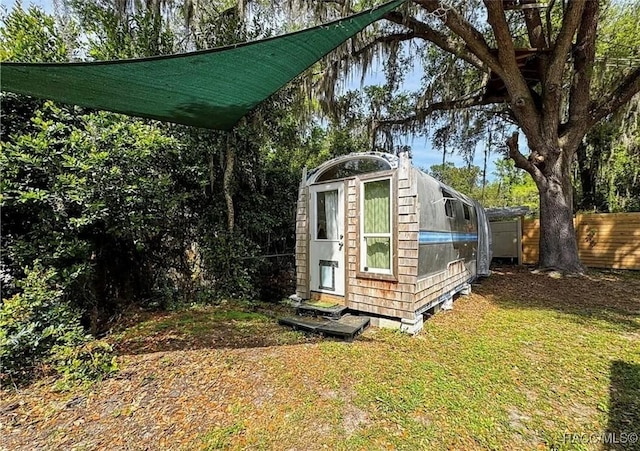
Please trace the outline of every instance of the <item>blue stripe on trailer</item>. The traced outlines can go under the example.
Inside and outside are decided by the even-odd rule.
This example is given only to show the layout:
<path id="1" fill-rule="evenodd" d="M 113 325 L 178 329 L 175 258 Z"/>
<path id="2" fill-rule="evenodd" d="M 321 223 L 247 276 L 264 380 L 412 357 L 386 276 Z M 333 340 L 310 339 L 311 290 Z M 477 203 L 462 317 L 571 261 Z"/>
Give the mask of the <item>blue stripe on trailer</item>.
<path id="1" fill-rule="evenodd" d="M 477 241 L 478 237 L 478 233 L 464 232 L 460 232 L 424 231 L 419 231 L 419 244 L 451 243 L 456 242 Z"/>

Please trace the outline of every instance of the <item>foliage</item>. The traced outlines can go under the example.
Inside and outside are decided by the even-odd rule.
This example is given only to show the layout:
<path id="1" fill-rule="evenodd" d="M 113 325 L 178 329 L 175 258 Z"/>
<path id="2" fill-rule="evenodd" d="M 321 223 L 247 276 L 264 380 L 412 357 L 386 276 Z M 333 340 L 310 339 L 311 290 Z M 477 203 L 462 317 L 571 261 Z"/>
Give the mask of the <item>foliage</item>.
<path id="1" fill-rule="evenodd" d="M 87 239 L 75 235 L 84 223 L 91 222 L 91 214 L 82 216 L 78 208 L 87 197 L 81 188 L 86 179 L 74 174 L 62 174 L 61 169 L 73 159 L 73 152 L 68 152 L 66 161 L 62 157 L 67 130 L 78 123 L 71 111 L 56 107 L 52 104 L 3 93 L 2 98 L 3 123 L 2 132 L 3 151 L 0 155 L 3 176 L 0 182 L 0 202 L 3 228 L 2 243 L 3 300 L 0 306 L 0 360 L 2 364 L 1 384 L 28 381 L 49 363 L 66 378 L 100 378 L 116 369 L 110 348 L 93 341 L 87 336 L 81 321 L 88 297 L 94 297 L 86 285 L 90 283 L 92 267 Z M 0 32 L 0 59 L 18 61 L 64 61 L 71 52 L 77 35 L 74 26 L 62 27 L 52 18 L 33 6 L 24 11 L 18 3 L 4 19 Z M 102 351 L 91 359 L 77 358 L 67 365 L 61 357 L 101 346 Z M 88 170 L 94 161 L 84 161 L 83 170 Z M 73 299 L 68 295 L 75 291 Z"/>
<path id="2" fill-rule="evenodd" d="M 75 115 L 48 102 L 31 117 L 32 128 L 28 133 L 13 136 L 13 142 L 6 142 L 1 160 L 6 173 L 1 182 L 5 252 L 2 259 L 9 273 L 19 277 L 22 269 L 39 257 L 45 265 L 55 267 L 69 282 L 76 294 L 75 301 L 84 311 L 85 322 L 90 323 L 94 332 L 100 327 L 97 316 L 110 316 L 125 297 L 150 296 L 172 263 L 158 256 L 167 256 L 183 247 L 184 235 L 181 231 L 185 222 L 184 202 L 190 198 L 180 187 L 183 171 L 190 169 L 178 166 L 177 143 L 154 126 L 105 113 L 84 115 Z M 173 241 L 167 241 L 169 233 Z"/>
<path id="3" fill-rule="evenodd" d="M 21 4 L 17 3 L 14 7 L 6 16 L 2 17 L 2 27 L 0 27 L 0 61 L 41 62 L 61 62 L 67 60 L 70 51 L 60 33 L 54 18 L 35 6 L 30 6 L 26 11 L 22 9 Z"/>
<path id="4" fill-rule="evenodd" d="M 63 346 L 57 345 L 53 347 L 51 351 L 52 355 L 51 360 L 56 371 L 63 376 L 64 383 L 80 381 L 99 381 L 117 372 L 118 368 L 116 358 L 113 354 L 113 349 L 111 345 L 103 340 L 96 340 L 88 339 L 81 343 L 71 346 Z"/>
<path id="5" fill-rule="evenodd" d="M 46 14 L 39 8 L 32 6 L 25 11 L 18 1 L 9 13 L 1 17 L 2 23 L 0 27 L 0 61 L 43 62 L 64 62 L 72 52 L 77 42 L 78 31 L 72 26 L 63 27 L 51 16 Z M 9 93 L 2 92 L 0 95 L 2 100 L 2 125 L 0 132 L 3 143 L 12 137 L 32 128 L 29 118 L 34 115 L 34 111 L 42 105 L 43 101 Z"/>
<path id="6" fill-rule="evenodd" d="M 640 211 L 640 109 L 640 95 L 636 95 L 627 106 L 596 125 L 588 132 L 582 146 L 578 152 L 576 186 L 579 196 L 575 205 L 582 210 L 611 212 Z M 619 74 L 612 68 L 619 68 L 622 72 L 640 61 L 640 23 L 637 19 L 640 12 L 640 2 L 613 2 L 605 6 L 599 26 L 601 37 L 596 44 L 596 63 L 593 68 L 595 87 L 599 92 L 605 92 Z"/>
<path id="7" fill-rule="evenodd" d="M 136 2 L 126 3 L 103 1 L 90 1 L 68 0 L 68 5 L 75 15 L 88 40 L 89 56 L 94 59 L 99 60 L 122 59 L 173 53 L 175 36 L 174 32 L 158 17 L 159 11 L 155 8 L 160 8 L 160 2 L 148 2 L 143 5 Z M 129 11 L 124 10 L 127 6 L 134 9 Z"/>
<path id="8" fill-rule="evenodd" d="M 584 144 L 578 151 L 577 167 L 580 197 L 577 204 L 580 209 L 611 212 L 640 211 L 640 95 L 624 110 L 612 116 L 609 121 L 597 125 L 587 134 Z"/>
<path id="9" fill-rule="evenodd" d="M 72 306 L 55 270 L 51 268 L 44 268 L 39 262 L 34 267 L 26 270 L 26 277 L 18 283 L 21 292 L 3 300 L 0 310 L 0 360 L 2 367 L 0 381 L 3 385 L 9 382 L 6 377 L 14 383 L 27 381 L 37 374 L 43 364 L 52 363 L 55 369 L 62 375 L 72 379 L 78 378 L 89 380 L 99 379 L 114 371 L 116 366 L 111 347 L 104 343 L 93 341 L 85 333 L 80 321 L 80 312 Z"/>
<path id="10" fill-rule="evenodd" d="M 496 161 L 496 170 L 494 173 L 496 177 L 491 183 L 487 184 L 486 189 L 484 194 L 476 195 L 476 198 L 482 199 L 484 205 L 491 207 L 518 206 L 528 206 L 533 213 L 539 210 L 539 194 L 534 181 L 525 173 L 517 169 L 514 164 L 513 160 L 507 159 L 501 159 Z"/>
<path id="11" fill-rule="evenodd" d="M 612 1 L 604 3 L 599 25 L 599 37 L 595 44 L 596 60 L 594 66 L 594 88 L 600 94 L 607 91 L 615 82 L 620 73 L 628 70 L 637 65 L 640 60 L 640 23 L 637 19 L 640 15 L 640 3 L 632 0 Z"/>
<path id="12" fill-rule="evenodd" d="M 26 278 L 20 283 L 22 292 L 4 300 L 0 310 L 0 360 L 3 366 L 3 373 L 18 380 L 26 378 L 34 367 L 48 357 L 53 346 L 59 344 L 66 346 L 79 343 L 84 337 L 79 321 L 79 314 L 67 302 L 63 301 L 63 290 L 55 283 L 56 272 L 52 269 L 45 270 L 39 265 L 27 271 Z"/>
<path id="13" fill-rule="evenodd" d="M 234 234 L 224 231 L 208 234 L 203 250 L 203 259 L 205 266 L 209 272 L 209 279 L 216 299 L 254 299 L 256 295 L 253 279 L 261 262 L 259 258 L 260 248 L 240 234 Z"/>
<path id="14" fill-rule="evenodd" d="M 442 182 L 471 197 L 480 201 L 484 207 L 527 206 L 533 212 L 537 212 L 539 207 L 539 196 L 534 181 L 523 172 L 516 169 L 512 160 L 501 159 L 496 161 L 495 178 L 483 188 L 480 179 L 481 169 L 476 166 L 469 166 L 462 168 L 455 167 L 453 163 L 446 163 L 445 166 L 439 165 L 432 166 L 427 172 Z"/>
<path id="15" fill-rule="evenodd" d="M 428 172 L 432 176 L 444 183 L 467 195 L 474 197 L 478 187 L 478 179 L 481 171 L 479 167 L 475 166 L 470 166 L 462 168 L 455 167 L 455 165 L 449 162 L 444 165 L 433 165 Z"/>

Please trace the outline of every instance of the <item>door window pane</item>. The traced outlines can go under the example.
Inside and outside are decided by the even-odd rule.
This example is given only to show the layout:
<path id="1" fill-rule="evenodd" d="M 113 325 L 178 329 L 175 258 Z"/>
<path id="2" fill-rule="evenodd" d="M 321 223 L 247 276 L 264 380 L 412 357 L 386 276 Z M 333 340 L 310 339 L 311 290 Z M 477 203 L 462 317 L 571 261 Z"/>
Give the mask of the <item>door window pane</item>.
<path id="1" fill-rule="evenodd" d="M 316 213 L 317 222 L 316 227 L 317 239 L 338 240 L 338 190 L 330 190 L 332 191 L 317 192 Z"/>

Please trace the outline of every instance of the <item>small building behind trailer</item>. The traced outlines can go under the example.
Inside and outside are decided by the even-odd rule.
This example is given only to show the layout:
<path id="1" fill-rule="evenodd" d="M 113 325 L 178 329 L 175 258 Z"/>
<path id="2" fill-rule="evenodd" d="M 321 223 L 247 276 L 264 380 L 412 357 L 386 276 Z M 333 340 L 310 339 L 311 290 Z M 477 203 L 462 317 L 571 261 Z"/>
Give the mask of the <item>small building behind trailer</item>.
<path id="1" fill-rule="evenodd" d="M 480 276 L 488 276 L 491 257 L 491 235 L 485 212 L 479 203 L 445 185 L 412 165 L 406 152 L 399 155 L 372 152 L 351 154 L 334 159 L 303 175 L 297 204 L 296 243 L 297 298 L 318 305 L 338 305 L 353 312 L 371 316 L 373 324 L 399 328 L 410 333 L 417 333 L 423 326 L 423 314 L 439 307 L 451 308 L 453 296 L 460 292 L 469 293 L 471 281 Z"/>
<path id="2" fill-rule="evenodd" d="M 490 208 L 486 209 L 486 215 L 490 224 L 492 239 L 492 254 L 493 258 L 518 264 L 522 264 L 523 260 L 522 253 L 522 225 L 524 216 L 529 213 L 529 207 L 523 206 L 517 207 L 506 207 Z"/>

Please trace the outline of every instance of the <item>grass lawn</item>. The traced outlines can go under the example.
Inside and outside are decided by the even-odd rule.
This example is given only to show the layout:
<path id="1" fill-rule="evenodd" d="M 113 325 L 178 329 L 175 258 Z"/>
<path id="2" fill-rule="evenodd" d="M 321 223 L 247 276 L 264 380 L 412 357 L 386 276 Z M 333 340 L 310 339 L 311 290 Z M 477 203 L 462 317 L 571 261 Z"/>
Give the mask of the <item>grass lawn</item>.
<path id="1" fill-rule="evenodd" d="M 0 392 L 0 449 L 303 449 L 602 449 L 640 449 L 630 433 L 640 433 L 640 273 L 591 272 L 586 278 L 555 279 L 506 266 L 475 287 L 473 295 L 458 298 L 452 312 L 440 313 L 425 322 L 425 329 L 414 338 L 389 330 L 370 329 L 352 343 L 309 337 L 278 326 L 274 317 L 281 312 L 230 303 L 217 308 L 198 308 L 176 313 L 148 314 L 129 319 L 127 327 L 109 337 L 120 352 L 121 371 L 113 379 L 63 392 L 52 391 L 52 380 L 44 380 L 18 392 Z M 602 438 L 626 442 L 602 446 Z"/>

